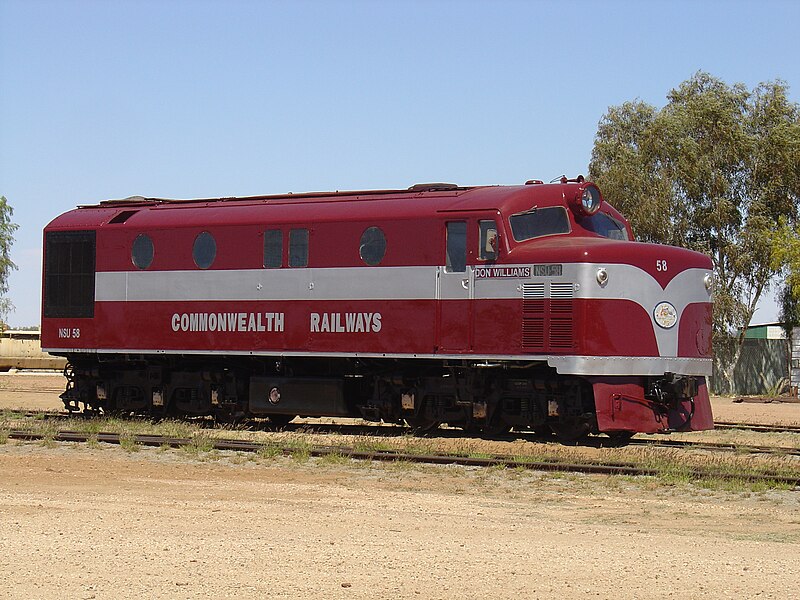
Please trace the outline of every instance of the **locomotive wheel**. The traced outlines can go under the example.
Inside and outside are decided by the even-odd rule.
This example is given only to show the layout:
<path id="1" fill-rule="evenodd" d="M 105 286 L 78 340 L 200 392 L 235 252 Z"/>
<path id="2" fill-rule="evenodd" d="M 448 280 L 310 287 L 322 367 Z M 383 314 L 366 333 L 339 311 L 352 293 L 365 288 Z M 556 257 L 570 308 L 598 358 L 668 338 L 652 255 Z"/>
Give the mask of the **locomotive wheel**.
<path id="1" fill-rule="evenodd" d="M 484 436 L 491 437 L 501 436 L 507 434 L 512 430 L 512 426 L 507 424 L 501 417 L 494 417 L 491 422 L 482 428 L 482 432 Z"/>
<path id="2" fill-rule="evenodd" d="M 269 415 L 269 421 L 272 427 L 279 428 L 284 427 L 290 423 L 295 417 L 294 415 Z"/>
<path id="3" fill-rule="evenodd" d="M 628 444 L 635 433 L 630 431 L 614 431 L 605 433 L 611 439 L 603 445 L 610 447 L 620 447 L 624 446 Z"/>
<path id="4" fill-rule="evenodd" d="M 583 421 L 575 420 L 570 420 L 552 423 L 551 422 L 550 427 L 560 443 L 565 444 L 574 444 L 589 435 L 589 425 Z"/>
<path id="5" fill-rule="evenodd" d="M 423 417 L 409 417 L 405 419 L 407 424 L 411 427 L 413 435 L 424 435 L 438 429 L 440 422 L 432 419 L 427 419 Z"/>

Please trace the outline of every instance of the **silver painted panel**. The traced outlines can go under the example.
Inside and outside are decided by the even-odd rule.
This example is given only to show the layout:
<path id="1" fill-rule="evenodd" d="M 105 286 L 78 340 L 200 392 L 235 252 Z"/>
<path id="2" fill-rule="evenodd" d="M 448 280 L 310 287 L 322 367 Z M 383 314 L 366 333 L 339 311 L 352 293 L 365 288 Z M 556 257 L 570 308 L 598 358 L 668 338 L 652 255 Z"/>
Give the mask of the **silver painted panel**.
<path id="1" fill-rule="evenodd" d="M 486 361 L 509 360 L 531 363 L 545 361 L 559 373 L 564 375 L 607 376 L 659 376 L 669 372 L 697 376 L 711 376 L 712 359 L 640 357 L 616 357 L 524 355 L 429 354 L 375 353 L 298 352 L 277 350 L 273 351 L 218 351 L 139 349 L 91 349 L 45 348 L 44 352 L 57 353 L 142 354 L 164 354 L 177 352 L 189 355 L 214 355 L 212 354 L 282 357 L 313 355 L 317 357 L 407 358 L 452 360 Z"/>
<path id="2" fill-rule="evenodd" d="M 100 272 L 96 274 L 96 301 L 132 301 L 137 302 L 186 301 L 349 300 L 433 299 L 436 288 L 436 267 L 393 267 L 389 268 L 277 269 L 202 271 L 168 271 Z"/>

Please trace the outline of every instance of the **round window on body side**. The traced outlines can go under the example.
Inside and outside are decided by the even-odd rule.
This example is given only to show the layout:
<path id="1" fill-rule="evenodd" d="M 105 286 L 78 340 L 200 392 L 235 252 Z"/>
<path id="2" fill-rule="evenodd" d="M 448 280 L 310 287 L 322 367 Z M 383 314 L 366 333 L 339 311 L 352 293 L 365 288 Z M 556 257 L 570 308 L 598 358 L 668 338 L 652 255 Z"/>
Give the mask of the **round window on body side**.
<path id="1" fill-rule="evenodd" d="M 359 252 L 361 259 L 367 264 L 371 266 L 377 265 L 383 260 L 386 249 L 386 239 L 382 230 L 378 227 L 373 226 L 366 229 L 361 236 Z"/>
<path id="2" fill-rule="evenodd" d="M 198 268 L 207 269 L 213 264 L 216 256 L 216 243 L 213 236 L 208 232 L 203 231 L 199 234 L 194 241 L 193 252 L 193 259 Z"/>
<path id="3" fill-rule="evenodd" d="M 138 268 L 143 270 L 148 268 L 152 263 L 154 256 L 154 246 L 150 237 L 145 234 L 140 234 L 134 241 L 132 247 L 132 263 Z"/>

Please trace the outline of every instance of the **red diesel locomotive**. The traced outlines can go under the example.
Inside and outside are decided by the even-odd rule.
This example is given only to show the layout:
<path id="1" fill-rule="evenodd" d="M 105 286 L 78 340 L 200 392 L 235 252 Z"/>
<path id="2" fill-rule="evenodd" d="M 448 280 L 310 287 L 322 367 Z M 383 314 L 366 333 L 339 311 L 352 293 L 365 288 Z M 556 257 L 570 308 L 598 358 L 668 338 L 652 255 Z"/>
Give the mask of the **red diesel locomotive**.
<path id="1" fill-rule="evenodd" d="M 683 249 L 634 241 L 630 225 L 602 196 L 597 186 L 580 178 L 547 184 L 535 180 L 519 186 L 460 187 L 448 184 L 424 184 L 401 190 L 313 193 L 177 201 L 137 197 L 80 207 L 55 218 L 44 231 L 42 342 L 48 352 L 68 358 L 68 386 L 62 397 L 68 409 L 153 414 L 215 415 L 218 419 L 265 415 L 277 424 L 298 416 L 344 416 L 408 423 L 423 431 L 443 423 L 492 434 L 514 427 L 553 431 L 566 441 L 597 431 L 622 439 L 634 433 L 709 429 L 713 424 L 705 377 L 711 373 L 711 262 L 707 256 Z"/>

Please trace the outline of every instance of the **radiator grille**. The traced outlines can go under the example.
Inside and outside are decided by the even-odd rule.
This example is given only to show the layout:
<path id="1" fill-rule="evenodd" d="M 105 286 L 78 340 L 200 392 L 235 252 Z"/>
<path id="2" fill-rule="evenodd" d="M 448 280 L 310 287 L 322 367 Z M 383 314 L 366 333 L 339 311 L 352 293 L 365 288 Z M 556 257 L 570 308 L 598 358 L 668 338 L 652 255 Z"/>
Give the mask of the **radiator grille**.
<path id="1" fill-rule="evenodd" d="M 571 283 L 558 283 L 554 282 L 550 284 L 551 298 L 556 299 L 572 299 L 574 294 L 574 285 Z"/>
<path id="2" fill-rule="evenodd" d="M 523 300 L 534 299 L 545 299 L 545 283 L 541 283 L 527 283 L 523 284 Z"/>
<path id="3" fill-rule="evenodd" d="M 523 348 L 538 351 L 545 351 L 545 300 L 529 300 L 523 299 L 523 315 L 522 336 Z"/>
<path id="4" fill-rule="evenodd" d="M 573 311 L 574 283 L 548 283 L 529 283 L 523 284 L 522 344 L 524 349 L 536 352 L 556 351 L 561 352 L 574 350 L 574 319 Z M 548 298 L 545 290 L 548 284 L 550 294 Z"/>

